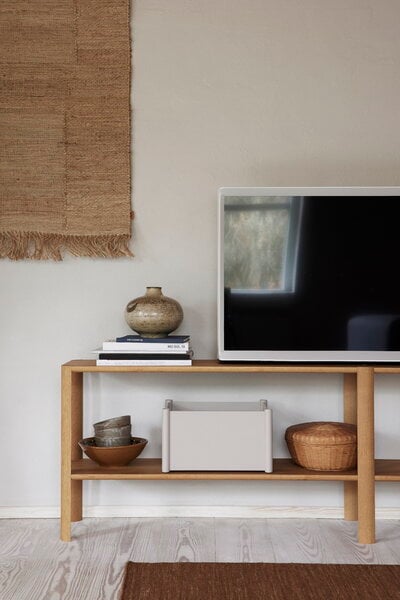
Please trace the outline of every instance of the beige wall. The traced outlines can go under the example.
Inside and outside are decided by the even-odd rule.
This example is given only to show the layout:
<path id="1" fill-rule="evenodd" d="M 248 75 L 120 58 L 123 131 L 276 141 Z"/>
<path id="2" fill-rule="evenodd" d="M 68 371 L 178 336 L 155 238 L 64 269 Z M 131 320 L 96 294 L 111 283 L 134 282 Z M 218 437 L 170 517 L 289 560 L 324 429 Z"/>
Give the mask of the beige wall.
<path id="1" fill-rule="evenodd" d="M 85 357 L 105 339 L 126 332 L 122 311 L 129 299 L 141 294 L 146 285 L 162 285 L 166 293 L 180 300 L 186 314 L 181 330 L 192 334 L 196 357 L 216 357 L 216 200 L 218 187 L 244 185 L 399 185 L 400 64 L 399 1 L 389 0 L 136 0 L 133 12 L 133 204 L 135 211 L 133 260 L 104 261 L 68 258 L 63 264 L 0 261 L 0 431 L 2 480 L 0 506 L 52 506 L 58 504 L 59 420 L 59 364 L 71 358 Z M 127 412 L 133 413 L 136 433 L 150 438 L 147 456 L 160 454 L 160 410 L 165 398 L 269 399 L 274 410 L 275 454 L 286 455 L 282 434 L 286 425 L 303 420 L 341 418 L 341 383 L 338 378 L 298 377 L 257 378 L 250 389 L 248 378 L 204 379 L 189 377 L 88 377 L 85 433 L 90 435 L 93 420 Z M 340 505 L 340 485 L 271 484 L 267 489 L 257 484 L 147 484 L 101 482 L 86 485 L 88 504 L 277 504 Z M 378 453 L 387 456 L 400 455 L 400 420 L 395 377 L 378 383 Z M 398 485 L 380 491 L 379 503 L 398 506 Z M 24 430 L 14 445 L 17 424 Z M 327 401 L 321 402 L 321 385 Z"/>

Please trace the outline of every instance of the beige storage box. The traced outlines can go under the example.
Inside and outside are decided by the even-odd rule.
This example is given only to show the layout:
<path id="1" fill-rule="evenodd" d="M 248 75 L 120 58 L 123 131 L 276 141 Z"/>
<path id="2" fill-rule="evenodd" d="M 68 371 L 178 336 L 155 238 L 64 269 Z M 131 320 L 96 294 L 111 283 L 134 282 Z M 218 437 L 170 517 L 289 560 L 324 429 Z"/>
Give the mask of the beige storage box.
<path id="1" fill-rule="evenodd" d="M 175 401 L 167 400 L 163 413 L 162 440 L 162 471 L 259 471 L 272 472 L 272 417 L 271 410 L 267 408 L 267 401 L 239 403 L 227 402 L 208 403 Z"/>

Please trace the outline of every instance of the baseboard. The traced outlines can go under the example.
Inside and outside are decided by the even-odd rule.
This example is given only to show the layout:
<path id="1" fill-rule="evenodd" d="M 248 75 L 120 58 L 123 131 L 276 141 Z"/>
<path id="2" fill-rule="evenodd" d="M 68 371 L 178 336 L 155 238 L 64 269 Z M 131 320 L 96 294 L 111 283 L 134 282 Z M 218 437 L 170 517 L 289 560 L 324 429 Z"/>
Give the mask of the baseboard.
<path id="1" fill-rule="evenodd" d="M 87 516 L 97 517 L 108 516 L 153 517 L 210 518 L 328 518 L 342 518 L 343 514 L 343 509 L 334 507 L 326 508 L 312 507 L 262 506 L 139 506 L 135 507 L 125 506 L 108 507 L 88 507 Z"/>
<path id="2" fill-rule="evenodd" d="M 298 518 L 339 519 L 343 518 L 343 509 L 339 507 L 284 506 L 130 506 L 87 506 L 84 510 L 84 517 L 93 518 L 109 518 L 114 517 L 127 518 L 169 518 L 173 517 L 182 518 L 239 518 L 243 519 L 252 518 Z M 60 514 L 59 507 L 34 506 L 36 507 L 0 507 L 0 519 L 45 518 L 59 518 Z M 383 507 L 376 509 L 376 519 L 400 520 L 400 508 Z"/>

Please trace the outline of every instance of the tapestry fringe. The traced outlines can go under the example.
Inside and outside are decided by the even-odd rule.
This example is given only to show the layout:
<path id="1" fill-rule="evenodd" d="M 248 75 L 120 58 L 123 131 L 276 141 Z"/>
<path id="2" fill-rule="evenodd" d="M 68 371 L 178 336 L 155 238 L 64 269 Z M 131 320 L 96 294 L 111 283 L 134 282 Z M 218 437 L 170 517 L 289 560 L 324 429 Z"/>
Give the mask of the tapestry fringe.
<path id="1" fill-rule="evenodd" d="M 63 253 L 68 252 L 74 256 L 81 257 L 91 257 L 114 258 L 127 256 L 132 257 L 133 255 L 128 246 L 130 235 L 97 235 L 93 236 L 83 235 L 46 234 L 38 232 L 12 232 L 0 232 L 0 258 L 7 258 L 14 260 L 30 259 L 35 260 L 46 260 L 51 259 L 57 261 L 63 260 Z"/>

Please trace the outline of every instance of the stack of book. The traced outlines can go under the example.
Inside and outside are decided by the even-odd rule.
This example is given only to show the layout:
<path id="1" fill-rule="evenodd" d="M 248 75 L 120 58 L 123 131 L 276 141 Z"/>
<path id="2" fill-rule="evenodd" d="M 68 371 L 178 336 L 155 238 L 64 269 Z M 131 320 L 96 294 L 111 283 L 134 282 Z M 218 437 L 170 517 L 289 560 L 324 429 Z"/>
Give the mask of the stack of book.
<path id="1" fill-rule="evenodd" d="M 139 335 L 127 335 L 116 339 L 103 342 L 102 348 L 94 351 L 99 355 L 95 363 L 99 366 L 190 366 L 192 363 L 192 352 L 190 342 L 190 336 L 186 335 L 181 335 L 169 336 L 161 338 L 145 338 Z"/>

